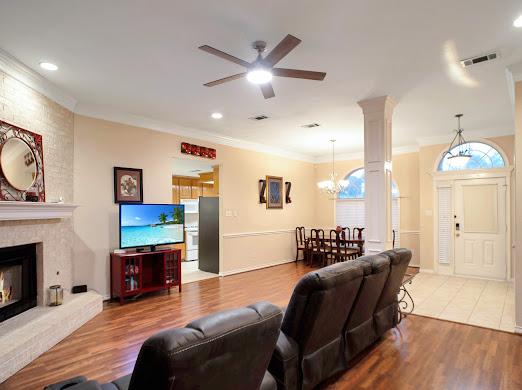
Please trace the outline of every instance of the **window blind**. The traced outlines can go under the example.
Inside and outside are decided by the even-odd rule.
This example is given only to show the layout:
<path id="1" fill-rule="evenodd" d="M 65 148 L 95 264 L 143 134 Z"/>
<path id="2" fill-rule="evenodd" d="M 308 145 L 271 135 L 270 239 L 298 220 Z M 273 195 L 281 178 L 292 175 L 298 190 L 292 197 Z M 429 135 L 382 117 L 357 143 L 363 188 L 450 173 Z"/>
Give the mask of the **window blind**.
<path id="1" fill-rule="evenodd" d="M 449 187 L 441 187 L 437 189 L 438 201 L 438 263 L 448 264 L 451 261 L 452 219 L 452 189 Z"/>
<path id="2" fill-rule="evenodd" d="M 354 227 L 365 227 L 365 204 L 364 199 L 338 199 L 336 202 L 336 225 L 344 227 L 348 227 L 352 229 Z M 392 229 L 394 229 L 396 233 L 396 239 L 395 246 L 400 248 L 400 200 L 397 198 L 392 198 Z"/>

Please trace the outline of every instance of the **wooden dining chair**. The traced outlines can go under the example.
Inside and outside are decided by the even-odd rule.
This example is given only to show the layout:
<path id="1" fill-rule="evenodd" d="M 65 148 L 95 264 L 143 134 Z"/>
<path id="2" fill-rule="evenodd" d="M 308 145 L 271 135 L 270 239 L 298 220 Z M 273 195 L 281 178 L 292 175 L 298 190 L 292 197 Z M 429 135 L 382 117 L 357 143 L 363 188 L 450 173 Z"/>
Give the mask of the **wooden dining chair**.
<path id="1" fill-rule="evenodd" d="M 353 239 L 355 239 L 362 240 L 363 234 L 363 230 L 364 232 L 365 228 L 354 227 L 353 230 Z"/>
<path id="2" fill-rule="evenodd" d="M 355 240 L 363 240 L 363 231 L 365 230 L 364 226 L 363 228 L 354 227 L 353 230 L 353 234 L 352 239 Z M 360 255 L 363 255 L 364 253 L 364 243 L 358 245 L 358 246 L 360 250 Z"/>
<path id="3" fill-rule="evenodd" d="M 341 262 L 349 260 L 355 260 L 359 255 L 359 248 L 355 248 L 349 244 L 349 239 L 346 235 L 346 231 L 343 229 L 339 230 L 330 230 L 330 246 L 327 251 L 327 255 L 330 263 L 334 263 Z"/>
<path id="4" fill-rule="evenodd" d="M 311 232 L 309 252 L 309 256 L 310 264 L 313 264 L 314 257 L 319 259 L 323 267 L 326 263 L 326 253 L 327 251 L 324 244 L 324 229 L 312 229 Z"/>
<path id="5" fill-rule="evenodd" d="M 296 237 L 296 257 L 295 261 L 297 265 L 299 254 L 300 250 L 301 251 L 303 255 L 303 261 L 306 263 L 308 253 L 308 240 L 307 242 L 305 227 L 296 227 L 295 231 Z"/>

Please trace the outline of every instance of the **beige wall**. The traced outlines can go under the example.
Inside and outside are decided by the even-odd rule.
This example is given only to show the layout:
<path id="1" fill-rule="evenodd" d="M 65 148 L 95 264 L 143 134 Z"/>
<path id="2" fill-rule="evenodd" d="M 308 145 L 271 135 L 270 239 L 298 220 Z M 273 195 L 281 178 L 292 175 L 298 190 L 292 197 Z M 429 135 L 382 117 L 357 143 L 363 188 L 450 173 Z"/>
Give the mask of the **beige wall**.
<path id="1" fill-rule="evenodd" d="M 75 214 L 75 282 L 87 284 L 106 296 L 109 292 L 109 252 L 118 247 L 118 208 L 113 199 L 113 166 L 143 168 L 144 202 L 148 203 L 171 202 L 171 166 L 173 157 L 183 158 L 180 152 L 180 141 L 186 141 L 216 147 L 218 159 L 214 162 L 220 165 L 220 180 L 222 252 L 222 272 L 227 273 L 288 261 L 295 256 L 293 246 L 294 240 L 293 229 L 298 225 L 311 226 L 314 218 L 314 182 L 312 164 L 220 145 L 212 145 L 203 141 L 192 140 L 169 134 L 76 115 L 75 124 L 75 181 L 74 190 L 75 202 L 80 205 Z M 292 204 L 284 204 L 284 210 L 267 210 L 265 205 L 258 204 L 258 181 L 266 175 L 281 176 L 292 183 Z M 225 217 L 225 210 L 229 210 L 233 216 Z"/>
<path id="2" fill-rule="evenodd" d="M 55 201 L 62 197 L 68 202 L 73 203 L 73 155 L 74 151 L 73 138 L 73 113 L 22 83 L 0 71 L 0 119 L 31 131 L 42 135 L 43 143 L 46 197 L 48 201 Z M 44 289 L 54 284 L 60 284 L 66 288 L 71 288 L 73 269 L 72 258 L 72 244 L 73 232 L 71 219 L 56 220 L 0 221 L 0 247 L 42 242 L 42 251 L 38 253 L 38 302 L 42 303 L 45 299 Z"/>
<path id="3" fill-rule="evenodd" d="M 441 154 L 448 146 L 447 144 L 440 144 L 421 147 L 419 153 L 420 195 L 420 229 L 421 233 L 420 238 L 421 267 L 426 270 L 432 270 L 434 266 L 434 242 L 433 238 L 434 234 L 434 218 L 433 211 L 434 207 L 432 174 L 435 168 L 435 164 Z M 511 166 L 514 160 L 514 136 L 504 136 L 500 137 L 487 138 L 491 141 L 496 144 L 505 152 Z"/>
<path id="4" fill-rule="evenodd" d="M 407 153 L 393 156 L 393 178 L 396 182 L 400 192 L 400 214 L 401 246 L 411 248 L 414 254 L 411 264 L 418 265 L 420 260 L 419 233 L 419 159 L 419 153 Z M 330 196 L 324 194 L 317 190 L 315 192 L 316 199 L 315 220 L 316 225 L 322 227 L 330 227 L 335 226 L 335 203 Z M 363 159 L 356 159 L 354 160 L 336 161 L 336 171 L 340 178 L 344 177 L 352 171 L 365 165 Z M 331 171 L 331 163 L 315 164 L 315 181 L 325 180 Z"/>

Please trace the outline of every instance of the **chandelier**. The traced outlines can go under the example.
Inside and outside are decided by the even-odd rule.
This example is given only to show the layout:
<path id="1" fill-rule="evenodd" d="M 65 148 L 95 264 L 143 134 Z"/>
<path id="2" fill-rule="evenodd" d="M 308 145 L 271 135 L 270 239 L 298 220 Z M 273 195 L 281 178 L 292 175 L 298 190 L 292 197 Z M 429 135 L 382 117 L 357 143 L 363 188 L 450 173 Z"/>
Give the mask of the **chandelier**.
<path id="1" fill-rule="evenodd" d="M 321 181 L 317 183 L 318 188 L 323 192 L 331 195 L 335 195 L 344 190 L 348 186 L 349 182 L 346 180 L 337 180 L 337 175 L 335 171 L 335 140 L 330 140 L 332 143 L 332 171 L 329 176 L 328 180 Z"/>
<path id="2" fill-rule="evenodd" d="M 458 122 L 458 126 L 456 130 L 456 134 L 451 143 L 446 153 L 448 156 L 448 160 L 455 164 L 459 166 L 463 166 L 470 160 L 472 156 L 470 147 L 464 138 L 462 133 L 465 130 L 461 128 L 460 120 L 463 114 L 456 114 L 455 116 Z M 458 150 L 456 153 L 451 150 L 457 148 Z"/>

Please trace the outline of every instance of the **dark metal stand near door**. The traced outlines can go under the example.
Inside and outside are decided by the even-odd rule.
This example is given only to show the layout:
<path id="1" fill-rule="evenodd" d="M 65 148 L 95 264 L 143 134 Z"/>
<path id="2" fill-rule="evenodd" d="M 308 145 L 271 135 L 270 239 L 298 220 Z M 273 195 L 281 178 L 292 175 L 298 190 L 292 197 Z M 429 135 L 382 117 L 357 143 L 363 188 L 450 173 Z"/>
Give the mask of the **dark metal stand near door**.
<path id="1" fill-rule="evenodd" d="M 199 269 L 203 271 L 219 274 L 219 197 L 199 197 Z"/>

